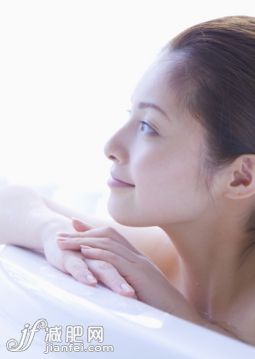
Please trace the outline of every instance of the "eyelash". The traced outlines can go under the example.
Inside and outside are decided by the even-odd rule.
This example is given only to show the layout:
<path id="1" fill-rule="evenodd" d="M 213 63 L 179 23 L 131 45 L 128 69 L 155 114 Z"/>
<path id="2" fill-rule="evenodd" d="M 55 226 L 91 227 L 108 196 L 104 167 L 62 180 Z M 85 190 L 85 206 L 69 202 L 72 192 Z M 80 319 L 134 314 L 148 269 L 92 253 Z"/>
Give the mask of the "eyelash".
<path id="1" fill-rule="evenodd" d="M 143 125 L 142 126 L 144 125 L 149 127 L 153 132 L 153 133 L 148 134 L 151 135 L 156 135 L 157 133 L 150 125 L 150 124 L 144 121 L 139 121 L 139 125 Z"/>
<path id="2" fill-rule="evenodd" d="M 153 129 L 151 125 L 145 121 L 139 121 L 139 125 L 145 125 L 149 127 L 153 132 L 154 133 L 150 134 L 151 136 L 156 135 L 157 135 L 157 132 Z M 129 114 L 130 116 L 131 111 L 129 108 L 127 111 Z"/>

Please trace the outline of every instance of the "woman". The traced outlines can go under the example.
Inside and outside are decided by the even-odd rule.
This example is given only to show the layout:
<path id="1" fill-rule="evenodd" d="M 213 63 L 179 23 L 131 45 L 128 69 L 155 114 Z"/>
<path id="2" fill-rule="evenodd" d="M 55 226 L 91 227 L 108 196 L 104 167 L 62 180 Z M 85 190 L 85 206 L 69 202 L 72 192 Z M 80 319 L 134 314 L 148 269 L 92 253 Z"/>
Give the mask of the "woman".
<path id="1" fill-rule="evenodd" d="M 25 217 L 34 217 L 26 243 L 11 231 L 9 242 L 37 249 L 44 248 L 45 254 L 51 263 L 81 279 L 80 270 L 88 271 L 118 293 L 121 284 L 129 290 L 127 294 L 177 316 L 255 345 L 253 304 L 255 297 L 255 259 L 253 226 L 255 198 L 255 17 L 233 16 L 210 21 L 191 27 L 179 35 L 164 47 L 138 84 L 132 96 L 132 107 L 129 121 L 110 139 L 105 148 L 105 154 L 112 162 L 112 178 L 108 183 L 111 189 L 108 210 L 115 222 L 106 227 L 94 222 L 87 224 L 73 220 L 74 232 L 69 221 L 63 222 L 64 211 L 46 200 L 38 198 L 33 205 L 35 194 L 31 195 L 31 203 L 26 211 L 22 208 Z M 139 231 L 131 234 L 138 237 L 135 245 L 128 236 L 128 227 L 155 227 L 162 229 L 155 236 L 164 250 L 170 252 L 168 269 L 160 271 L 151 253 L 139 247 Z M 23 217 L 20 232 L 24 239 L 25 226 Z M 167 237 L 172 244 L 167 247 L 164 241 Z M 58 240 L 53 239 L 58 229 L 62 231 L 56 235 Z M 147 229 L 141 235 L 146 237 Z"/>

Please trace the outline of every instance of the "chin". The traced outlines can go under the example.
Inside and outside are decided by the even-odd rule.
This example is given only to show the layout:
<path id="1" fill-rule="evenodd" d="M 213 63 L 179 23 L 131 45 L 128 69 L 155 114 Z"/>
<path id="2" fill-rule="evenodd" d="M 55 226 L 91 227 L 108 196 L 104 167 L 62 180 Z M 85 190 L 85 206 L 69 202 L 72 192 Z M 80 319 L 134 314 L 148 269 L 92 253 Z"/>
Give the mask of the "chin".
<path id="1" fill-rule="evenodd" d="M 139 221 L 139 219 L 129 211 L 128 213 L 124 211 L 113 210 L 113 208 L 108 207 L 108 211 L 113 220 L 118 223 L 125 226 L 134 227 L 143 227 L 150 226 L 147 224 L 143 222 L 145 221 Z M 131 213 L 131 217 L 130 215 Z"/>
<path id="2" fill-rule="evenodd" d="M 143 226 L 138 224 L 134 221 L 131 221 L 133 220 L 124 216 L 117 215 L 113 215 L 111 212 L 110 214 L 114 221 L 122 225 L 123 225 L 131 227 L 136 227 Z"/>

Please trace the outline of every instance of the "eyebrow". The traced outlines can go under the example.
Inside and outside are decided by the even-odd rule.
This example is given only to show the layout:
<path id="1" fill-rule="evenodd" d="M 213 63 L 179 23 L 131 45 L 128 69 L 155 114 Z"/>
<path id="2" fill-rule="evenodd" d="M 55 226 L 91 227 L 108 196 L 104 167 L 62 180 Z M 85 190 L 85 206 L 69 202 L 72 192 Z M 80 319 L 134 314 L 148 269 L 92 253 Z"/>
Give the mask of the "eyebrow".
<path id="1" fill-rule="evenodd" d="M 146 102 L 141 102 L 138 104 L 138 108 L 141 109 L 148 108 L 152 108 L 158 111 L 162 114 L 169 120 L 169 118 L 165 111 L 155 104 Z"/>

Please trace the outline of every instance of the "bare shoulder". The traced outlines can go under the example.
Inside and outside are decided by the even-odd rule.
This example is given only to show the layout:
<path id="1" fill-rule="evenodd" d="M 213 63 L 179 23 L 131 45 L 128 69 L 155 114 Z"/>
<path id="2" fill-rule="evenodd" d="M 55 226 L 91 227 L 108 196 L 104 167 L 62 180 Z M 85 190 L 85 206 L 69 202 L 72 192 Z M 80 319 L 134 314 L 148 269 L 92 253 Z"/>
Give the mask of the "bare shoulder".
<path id="1" fill-rule="evenodd" d="M 80 218 L 82 220 L 86 223 L 94 227 L 109 226 L 115 229 L 122 235 L 139 251 L 148 257 L 154 262 L 174 285 L 178 264 L 177 253 L 170 239 L 164 231 L 158 227 L 131 227 L 122 225 L 113 220 L 103 220 L 84 213 L 79 213 L 75 210 L 46 198 L 44 198 L 44 202 L 49 209 L 64 216 L 69 218 L 74 217 Z"/>
<path id="2" fill-rule="evenodd" d="M 178 257 L 177 252 L 169 237 L 168 237 L 164 231 L 157 227 L 145 227 L 141 228 L 135 227 L 131 227 L 117 226 L 116 228 L 134 247 L 152 260 L 160 269 L 167 277 L 171 282 L 175 282 L 178 268 Z"/>

